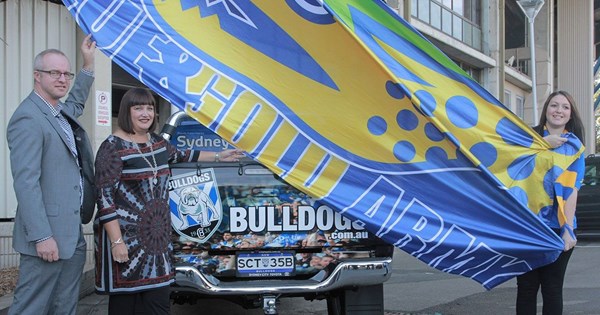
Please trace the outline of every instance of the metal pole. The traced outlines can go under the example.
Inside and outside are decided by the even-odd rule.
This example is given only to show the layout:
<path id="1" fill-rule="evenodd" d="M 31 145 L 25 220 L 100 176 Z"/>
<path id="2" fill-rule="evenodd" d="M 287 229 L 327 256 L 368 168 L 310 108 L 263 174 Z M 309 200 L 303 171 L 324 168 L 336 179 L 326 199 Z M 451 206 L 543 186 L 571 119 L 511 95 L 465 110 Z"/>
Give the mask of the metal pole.
<path id="1" fill-rule="evenodd" d="M 530 67 L 531 71 L 532 85 L 532 96 L 533 114 L 533 118 L 534 126 L 537 126 L 538 122 L 538 108 L 537 99 L 536 66 L 535 50 L 534 29 L 534 18 L 528 18 L 529 22 L 530 51 L 531 56 L 530 61 L 531 65 Z"/>
<path id="2" fill-rule="evenodd" d="M 527 16 L 529 24 L 530 50 L 531 57 L 530 60 L 530 69 L 531 71 L 530 76 L 532 80 L 532 93 L 533 119 L 534 125 L 538 125 L 538 106 L 537 102 L 536 61 L 535 51 L 534 32 L 534 21 L 536 16 L 539 12 L 544 4 L 544 0 L 517 0 L 517 3 L 525 15 Z"/>

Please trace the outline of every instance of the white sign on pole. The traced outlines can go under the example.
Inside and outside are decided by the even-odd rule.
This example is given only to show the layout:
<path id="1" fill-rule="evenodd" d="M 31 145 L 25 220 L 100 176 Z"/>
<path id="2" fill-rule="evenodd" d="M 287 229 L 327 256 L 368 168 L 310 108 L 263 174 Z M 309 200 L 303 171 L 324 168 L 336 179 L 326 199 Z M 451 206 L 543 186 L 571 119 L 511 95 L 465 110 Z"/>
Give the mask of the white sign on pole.
<path id="1" fill-rule="evenodd" d="M 111 110 L 111 101 L 110 92 L 106 91 L 96 91 L 96 124 L 99 126 L 111 126 L 112 115 Z"/>

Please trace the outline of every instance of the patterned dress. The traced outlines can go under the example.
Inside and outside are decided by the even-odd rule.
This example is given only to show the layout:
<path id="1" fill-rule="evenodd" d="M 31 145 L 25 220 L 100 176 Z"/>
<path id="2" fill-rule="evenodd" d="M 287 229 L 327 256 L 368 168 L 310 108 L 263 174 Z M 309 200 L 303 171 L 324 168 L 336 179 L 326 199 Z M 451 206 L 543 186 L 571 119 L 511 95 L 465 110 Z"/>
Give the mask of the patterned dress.
<path id="1" fill-rule="evenodd" d="M 96 276 L 95 288 L 99 294 L 133 293 L 165 286 L 174 281 L 174 271 L 172 263 L 172 252 L 170 214 L 168 199 L 168 180 L 170 175 L 169 162 L 197 161 L 199 151 L 179 151 L 160 136 L 152 134 L 148 144 L 136 144 L 112 135 L 102 143 L 96 157 L 96 185 L 98 192 L 98 210 L 94 223 Z M 116 263 L 112 257 L 110 240 L 102 224 L 118 219 L 123 240 L 128 249 L 129 261 L 125 263 Z"/>

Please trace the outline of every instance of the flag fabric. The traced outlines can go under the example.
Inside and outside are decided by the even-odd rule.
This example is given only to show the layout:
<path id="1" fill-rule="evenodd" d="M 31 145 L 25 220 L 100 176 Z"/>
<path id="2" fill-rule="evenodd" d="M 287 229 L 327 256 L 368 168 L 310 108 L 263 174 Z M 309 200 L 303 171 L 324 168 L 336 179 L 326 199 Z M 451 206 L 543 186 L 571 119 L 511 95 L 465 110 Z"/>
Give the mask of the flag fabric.
<path id="1" fill-rule="evenodd" d="M 101 51 L 147 86 L 295 186 L 337 209 L 347 217 L 362 222 L 369 231 L 437 269 L 471 278 L 489 289 L 517 275 L 555 260 L 563 249 L 562 240 L 536 217 L 535 213 L 553 203 L 552 188 L 560 175 L 583 151 L 581 144 L 568 151 L 550 150 L 546 142 L 381 1 L 351 0 L 267 0 L 245 1 L 228 0 L 94 1 L 63 0 L 82 29 L 92 33 Z"/>

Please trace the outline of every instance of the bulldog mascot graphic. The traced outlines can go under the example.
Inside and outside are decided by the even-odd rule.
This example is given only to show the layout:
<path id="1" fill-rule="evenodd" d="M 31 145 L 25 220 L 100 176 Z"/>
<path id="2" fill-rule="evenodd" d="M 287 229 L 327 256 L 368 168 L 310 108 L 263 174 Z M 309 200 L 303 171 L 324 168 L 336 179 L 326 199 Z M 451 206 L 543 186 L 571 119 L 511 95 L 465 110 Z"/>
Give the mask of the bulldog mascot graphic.
<path id="1" fill-rule="evenodd" d="M 180 192 L 180 201 L 178 207 L 178 211 L 181 216 L 182 226 L 178 229 L 185 229 L 189 228 L 189 222 L 188 217 L 190 217 L 198 223 L 202 227 L 207 227 L 211 225 L 211 221 L 219 221 L 220 216 L 209 197 L 205 193 L 194 186 L 184 187 Z"/>

